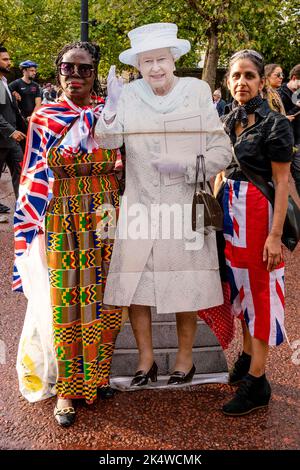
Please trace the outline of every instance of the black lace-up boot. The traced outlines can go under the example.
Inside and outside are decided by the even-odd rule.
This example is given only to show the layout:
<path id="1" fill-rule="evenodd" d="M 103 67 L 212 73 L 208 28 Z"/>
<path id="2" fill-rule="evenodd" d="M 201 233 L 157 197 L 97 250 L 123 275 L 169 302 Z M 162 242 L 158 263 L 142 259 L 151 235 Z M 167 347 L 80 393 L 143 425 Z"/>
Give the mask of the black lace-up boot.
<path id="1" fill-rule="evenodd" d="M 224 405 L 222 409 L 223 413 L 230 416 L 241 416 L 249 413 L 257 409 L 265 407 L 268 405 L 271 395 L 271 388 L 265 374 L 260 377 L 255 377 L 249 374 L 247 374 L 237 390 L 234 398 Z"/>
<path id="2" fill-rule="evenodd" d="M 250 367 L 251 359 L 251 355 L 248 354 L 243 351 L 239 356 L 232 369 L 230 372 L 229 377 L 229 383 L 232 385 L 240 383 L 242 381 L 249 371 Z"/>

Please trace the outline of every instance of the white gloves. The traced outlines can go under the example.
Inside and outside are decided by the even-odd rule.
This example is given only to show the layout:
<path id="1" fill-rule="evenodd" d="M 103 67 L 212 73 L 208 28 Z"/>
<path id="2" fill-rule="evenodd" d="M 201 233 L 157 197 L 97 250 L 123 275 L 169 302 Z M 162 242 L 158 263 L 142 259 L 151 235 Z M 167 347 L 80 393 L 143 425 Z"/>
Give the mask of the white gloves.
<path id="1" fill-rule="evenodd" d="M 172 155 L 168 154 L 160 154 L 159 156 L 151 154 L 152 156 L 152 164 L 160 173 L 164 174 L 173 173 L 180 174 L 184 174 L 186 170 L 186 164 L 182 161 L 177 158 L 172 157 Z"/>
<path id="2" fill-rule="evenodd" d="M 110 67 L 110 68 L 107 80 L 107 97 L 105 106 L 104 110 L 111 114 L 116 114 L 118 101 L 120 96 L 123 89 L 123 78 L 117 78 L 115 72 L 116 66 L 114 65 Z"/>

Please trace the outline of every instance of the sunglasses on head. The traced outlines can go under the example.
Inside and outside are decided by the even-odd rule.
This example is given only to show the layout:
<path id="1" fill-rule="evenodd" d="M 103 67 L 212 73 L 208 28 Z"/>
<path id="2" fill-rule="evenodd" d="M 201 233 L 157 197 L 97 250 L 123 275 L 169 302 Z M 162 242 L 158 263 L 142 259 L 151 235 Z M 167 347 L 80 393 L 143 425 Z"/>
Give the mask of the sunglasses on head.
<path id="1" fill-rule="evenodd" d="M 94 71 L 94 66 L 91 64 L 80 64 L 78 65 L 73 63 L 67 62 L 62 62 L 59 66 L 59 71 L 62 76 L 71 76 L 75 73 L 75 69 L 80 78 L 88 78 L 92 76 L 92 72 Z"/>
<path id="2" fill-rule="evenodd" d="M 242 56 L 246 54 L 252 56 L 256 57 L 258 59 L 263 62 L 263 60 L 264 60 L 262 55 L 256 51 L 251 49 L 246 49 L 238 51 L 231 56 L 230 60 L 231 60 L 239 56 Z"/>

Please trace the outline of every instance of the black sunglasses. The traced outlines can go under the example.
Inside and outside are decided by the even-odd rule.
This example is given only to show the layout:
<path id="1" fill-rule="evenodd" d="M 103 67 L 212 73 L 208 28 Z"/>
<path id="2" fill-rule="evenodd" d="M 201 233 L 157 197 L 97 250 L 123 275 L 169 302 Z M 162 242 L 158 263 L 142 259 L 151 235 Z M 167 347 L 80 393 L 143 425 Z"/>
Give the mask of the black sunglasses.
<path id="1" fill-rule="evenodd" d="M 74 73 L 76 68 L 76 70 L 78 75 L 82 78 L 88 78 L 92 76 L 92 72 L 94 71 L 94 66 L 91 64 L 79 64 L 79 65 L 72 63 L 66 62 L 62 62 L 59 66 L 59 71 L 62 76 L 72 76 Z"/>

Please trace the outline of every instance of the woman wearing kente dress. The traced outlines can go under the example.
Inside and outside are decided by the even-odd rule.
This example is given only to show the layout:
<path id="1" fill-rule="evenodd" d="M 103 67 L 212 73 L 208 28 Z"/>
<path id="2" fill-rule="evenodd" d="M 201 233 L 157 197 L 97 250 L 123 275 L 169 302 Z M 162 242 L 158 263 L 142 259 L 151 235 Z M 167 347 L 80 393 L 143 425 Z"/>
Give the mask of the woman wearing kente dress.
<path id="1" fill-rule="evenodd" d="M 97 70 L 100 56 L 98 45 L 86 42 L 78 42 L 64 46 L 56 60 L 57 81 L 63 92 L 62 102 L 41 107 L 31 120 L 15 218 L 16 244 L 16 256 L 22 256 L 29 249 L 34 237 L 45 229 L 45 243 L 50 285 L 50 292 L 53 315 L 53 333 L 58 372 L 56 387 L 58 399 L 54 412 L 55 419 L 61 426 L 69 426 L 75 421 L 75 412 L 71 399 L 83 399 L 89 404 L 96 400 L 98 387 L 103 399 L 113 395 L 109 386 L 110 365 L 115 341 L 121 322 L 121 312 L 118 307 L 105 305 L 102 301 L 113 243 L 111 239 L 103 237 L 99 228 L 104 214 L 101 209 L 103 204 L 109 204 L 114 209 L 119 207 L 119 184 L 116 176 L 117 150 L 101 150 L 93 138 L 94 127 L 100 112 L 100 108 L 90 106 L 91 94 L 98 91 Z M 22 290 L 22 282 L 15 267 L 14 290 Z"/>

